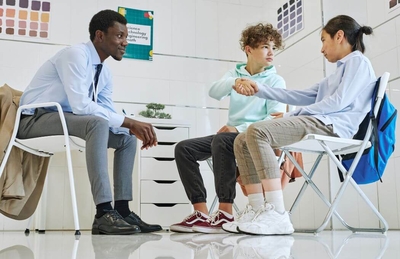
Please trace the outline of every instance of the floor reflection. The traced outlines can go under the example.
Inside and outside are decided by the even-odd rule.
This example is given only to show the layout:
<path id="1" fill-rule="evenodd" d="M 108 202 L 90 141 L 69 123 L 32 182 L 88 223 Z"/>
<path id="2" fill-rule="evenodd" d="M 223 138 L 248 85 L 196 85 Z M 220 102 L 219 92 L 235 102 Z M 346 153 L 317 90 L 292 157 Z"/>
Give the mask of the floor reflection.
<path id="1" fill-rule="evenodd" d="M 79 239 L 76 239 L 72 232 L 47 231 L 46 234 L 31 233 L 28 237 L 22 232 L 13 232 L 0 232 L 0 259 L 9 259 L 51 258 L 60 259 L 69 258 L 122 259 L 220 259 L 234 258 L 238 259 L 251 258 L 275 259 L 296 258 L 360 258 L 364 259 L 387 258 L 400 258 L 400 231 L 389 231 L 387 235 L 367 233 L 363 234 L 353 234 L 347 231 L 325 231 L 317 235 L 296 233 L 288 236 L 256 236 L 229 234 L 181 234 L 164 231 L 150 234 L 140 234 L 125 236 L 114 236 L 92 235 L 88 232 L 83 231 Z"/>
<path id="2" fill-rule="evenodd" d="M 31 249 L 25 246 L 21 245 L 14 245 L 0 251 L 0 258 L 5 259 L 35 259 L 34 254 Z"/>

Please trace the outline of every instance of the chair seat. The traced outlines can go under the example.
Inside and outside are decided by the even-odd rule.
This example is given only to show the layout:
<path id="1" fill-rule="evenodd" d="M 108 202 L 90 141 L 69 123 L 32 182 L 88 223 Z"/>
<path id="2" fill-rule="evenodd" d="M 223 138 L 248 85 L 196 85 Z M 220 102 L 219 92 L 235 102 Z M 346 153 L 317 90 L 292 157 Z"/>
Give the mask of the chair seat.
<path id="1" fill-rule="evenodd" d="M 363 141 L 361 140 L 350 139 L 346 139 L 338 137 L 333 137 L 314 134 L 307 134 L 302 140 L 298 142 L 281 148 L 282 149 L 299 152 L 317 153 L 326 152 L 320 143 L 321 142 L 325 143 L 332 151 L 335 155 L 342 154 L 340 155 L 356 152 L 358 151 Z M 371 145 L 370 141 L 365 148 L 369 148 Z"/>
<path id="2" fill-rule="evenodd" d="M 40 156 L 48 156 L 44 154 L 51 155 L 58 152 L 65 152 L 65 146 L 64 135 L 56 135 L 54 136 L 49 136 L 27 139 L 16 139 L 16 145 L 20 148 L 26 151 L 30 152 L 41 153 Z M 79 150 L 83 151 L 85 148 L 85 142 L 84 140 L 74 136 L 69 136 L 70 142 L 70 150 Z"/>

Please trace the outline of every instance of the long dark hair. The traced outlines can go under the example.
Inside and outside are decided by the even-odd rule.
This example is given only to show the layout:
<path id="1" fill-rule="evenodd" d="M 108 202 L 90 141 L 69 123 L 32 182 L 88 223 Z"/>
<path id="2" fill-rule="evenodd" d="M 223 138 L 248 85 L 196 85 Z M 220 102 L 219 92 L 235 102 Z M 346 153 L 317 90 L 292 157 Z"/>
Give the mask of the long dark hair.
<path id="1" fill-rule="evenodd" d="M 347 40 L 352 47 L 352 51 L 358 50 L 364 54 L 365 46 L 363 40 L 363 34 L 370 35 L 373 31 L 371 27 L 367 26 L 361 26 L 351 17 L 344 15 L 339 15 L 329 20 L 322 30 L 323 30 L 327 33 L 333 38 L 337 31 L 342 30 Z"/>

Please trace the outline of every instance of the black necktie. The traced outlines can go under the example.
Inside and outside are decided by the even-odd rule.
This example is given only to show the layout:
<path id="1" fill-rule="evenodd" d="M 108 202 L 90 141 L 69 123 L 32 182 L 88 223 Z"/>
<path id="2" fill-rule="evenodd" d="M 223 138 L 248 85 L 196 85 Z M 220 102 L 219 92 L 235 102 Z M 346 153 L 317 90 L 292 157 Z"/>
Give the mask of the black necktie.
<path id="1" fill-rule="evenodd" d="M 94 102 L 94 99 L 95 101 L 94 96 L 97 91 L 97 86 L 100 73 L 102 69 L 103 64 L 102 66 L 102 64 L 98 64 L 97 66 L 96 64 L 96 72 L 94 78 L 94 86 L 93 96 L 92 98 Z"/>

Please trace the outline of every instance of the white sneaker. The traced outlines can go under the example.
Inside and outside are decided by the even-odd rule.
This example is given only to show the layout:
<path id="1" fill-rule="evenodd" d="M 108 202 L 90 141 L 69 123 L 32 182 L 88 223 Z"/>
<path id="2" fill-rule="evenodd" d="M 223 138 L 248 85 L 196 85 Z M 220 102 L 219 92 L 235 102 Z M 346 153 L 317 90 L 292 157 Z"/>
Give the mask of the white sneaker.
<path id="1" fill-rule="evenodd" d="M 273 204 L 265 203 L 257 212 L 255 216 L 251 222 L 241 223 L 237 226 L 239 231 L 247 234 L 266 235 L 278 235 L 291 234 L 295 231 L 291 222 L 289 215 L 286 211 L 282 213 L 276 212 Z"/>
<path id="2" fill-rule="evenodd" d="M 235 250 L 234 258 L 252 258 L 275 259 L 284 259 L 291 258 L 291 249 L 295 239 L 291 236 L 248 236 L 239 240 L 238 249 Z"/>
<path id="3" fill-rule="evenodd" d="M 240 223 L 250 222 L 254 217 L 256 213 L 250 204 L 247 204 L 245 209 L 243 211 L 239 212 L 237 216 L 233 222 L 226 223 L 222 225 L 222 229 L 228 232 L 233 233 L 239 233 L 239 230 L 238 232 L 237 228 Z"/>

